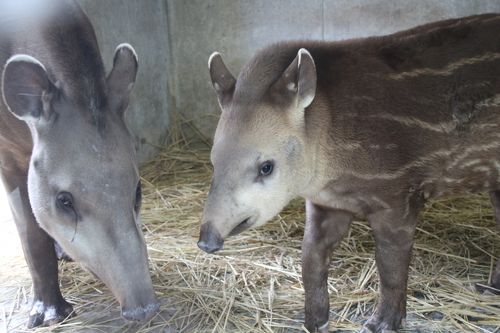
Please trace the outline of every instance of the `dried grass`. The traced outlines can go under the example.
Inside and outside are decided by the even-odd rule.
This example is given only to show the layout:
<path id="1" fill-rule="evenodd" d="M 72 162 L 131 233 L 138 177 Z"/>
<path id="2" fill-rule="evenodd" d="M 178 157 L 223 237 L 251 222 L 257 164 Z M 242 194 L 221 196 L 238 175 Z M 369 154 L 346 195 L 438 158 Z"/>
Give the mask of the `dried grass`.
<path id="1" fill-rule="evenodd" d="M 104 286 L 73 263 L 61 263 L 61 282 L 64 295 L 73 304 L 78 315 L 62 324 L 36 330 L 36 332 L 61 331 L 95 332 L 292 332 L 301 330 L 304 298 L 300 272 L 300 250 L 303 231 L 304 209 L 302 200 L 293 201 L 277 218 L 260 229 L 249 231 L 226 241 L 224 250 L 216 255 L 203 254 L 196 246 L 201 213 L 211 175 L 208 145 L 198 145 L 196 149 L 178 132 L 173 132 L 173 143 L 153 161 L 141 168 L 144 185 L 142 219 L 150 256 L 152 276 L 156 291 L 163 304 L 161 313 L 145 324 L 130 324 L 119 318 L 118 306 Z M 434 201 L 429 204 L 421 217 L 409 279 L 407 332 L 500 332 L 500 297 L 475 291 L 474 284 L 487 282 L 500 248 L 500 241 L 487 197 L 483 195 L 470 195 L 464 197 Z M 334 253 L 329 280 L 331 326 L 344 331 L 357 331 L 374 309 L 378 283 L 373 252 L 374 245 L 369 228 L 364 222 L 356 222 L 338 250 Z M 16 322 L 24 323 L 27 313 L 24 293 L 20 292 L 13 298 L 12 309 L 4 308 L 4 320 L 9 322 L 9 330 L 24 331 Z M 26 290 L 27 286 L 22 284 L 18 290 Z"/>

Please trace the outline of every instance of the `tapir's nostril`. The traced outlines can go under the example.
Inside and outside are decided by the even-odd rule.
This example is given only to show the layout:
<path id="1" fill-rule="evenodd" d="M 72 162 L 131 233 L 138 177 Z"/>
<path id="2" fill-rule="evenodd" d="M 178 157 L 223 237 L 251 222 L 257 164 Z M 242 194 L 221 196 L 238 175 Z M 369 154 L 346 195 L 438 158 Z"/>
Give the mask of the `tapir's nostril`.
<path id="1" fill-rule="evenodd" d="M 217 244 L 209 243 L 203 240 L 199 240 L 197 244 L 200 249 L 208 253 L 213 253 L 223 248 L 222 244 Z"/>
<path id="2" fill-rule="evenodd" d="M 155 301 L 155 302 L 143 307 L 139 307 L 126 309 L 122 309 L 122 316 L 126 319 L 132 321 L 145 321 L 149 320 L 152 316 L 158 312 L 160 305 L 159 303 Z"/>
<path id="3" fill-rule="evenodd" d="M 208 253 L 213 253 L 217 251 L 222 249 L 224 243 L 224 239 L 220 235 L 218 231 L 214 228 L 210 222 L 207 222 L 201 225 L 200 236 L 199 240 L 197 244 L 200 249 Z"/>

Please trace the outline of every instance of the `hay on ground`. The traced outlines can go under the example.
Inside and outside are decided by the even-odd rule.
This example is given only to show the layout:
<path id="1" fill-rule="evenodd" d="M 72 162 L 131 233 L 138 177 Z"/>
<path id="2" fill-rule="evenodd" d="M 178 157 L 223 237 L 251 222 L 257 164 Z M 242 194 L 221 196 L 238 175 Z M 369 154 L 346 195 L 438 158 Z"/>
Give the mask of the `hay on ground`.
<path id="1" fill-rule="evenodd" d="M 279 216 L 262 228 L 245 232 L 226 241 L 224 250 L 215 255 L 204 254 L 196 247 L 203 204 L 211 176 L 208 147 L 204 144 L 194 150 L 181 136 L 153 161 L 142 168 L 143 186 L 142 221 L 149 252 L 152 276 L 156 292 L 162 303 L 162 312 L 148 323 L 130 324 L 120 318 L 118 305 L 106 288 L 74 263 L 61 263 L 61 280 L 63 295 L 73 304 L 78 315 L 62 324 L 35 330 L 35 332 L 61 331 L 104 332 L 296 332 L 302 329 L 304 296 L 301 278 L 301 242 L 304 224 L 304 206 L 301 200 L 293 201 Z M 409 278 L 407 332 L 483 332 L 497 332 L 500 325 L 500 298 L 491 294 L 476 292 L 475 283 L 487 283 L 500 249 L 500 238 L 496 230 L 488 198 L 484 195 L 471 195 L 458 198 L 432 201 L 421 216 Z M 367 223 L 355 222 L 350 232 L 332 258 L 329 280 L 331 327 L 344 331 L 357 331 L 372 312 L 376 300 L 378 283 L 374 259 L 374 244 Z M 25 294 L 29 292 L 29 286 L 22 285 L 13 297 L 11 308 L 5 307 L 0 315 L 11 330 L 23 331 L 27 308 Z"/>

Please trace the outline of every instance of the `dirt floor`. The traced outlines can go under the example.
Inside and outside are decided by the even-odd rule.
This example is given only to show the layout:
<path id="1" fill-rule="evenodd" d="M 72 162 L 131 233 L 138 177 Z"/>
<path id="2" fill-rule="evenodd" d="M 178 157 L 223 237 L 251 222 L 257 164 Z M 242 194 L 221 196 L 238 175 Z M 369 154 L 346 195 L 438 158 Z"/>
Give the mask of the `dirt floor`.
<path id="1" fill-rule="evenodd" d="M 8 215 L 8 209 L 1 197 L 0 238 L 0 332 L 277 332 L 301 332 L 304 299 L 300 268 L 300 252 L 304 215 L 303 202 L 296 200 L 273 221 L 261 229 L 246 232 L 227 241 L 224 250 L 217 255 L 206 255 L 196 248 L 201 213 L 211 173 L 207 149 L 193 151 L 181 146 L 169 148 L 154 161 L 142 169 L 144 193 L 142 218 L 150 259 L 150 265 L 156 292 L 162 304 L 162 311 L 148 323 L 132 324 L 121 319 L 118 305 L 105 286 L 74 263 L 60 263 L 62 294 L 74 305 L 77 315 L 61 324 L 29 331 L 25 329 L 30 296 L 30 278 L 17 239 L 14 226 Z M 500 237 L 497 233 L 487 198 L 480 194 L 451 200 L 443 200 L 430 203 L 421 218 L 410 274 L 408 293 L 408 316 L 404 332 L 500 332 L 500 296 L 477 292 L 474 284 L 487 282 L 496 257 L 500 254 Z M 373 252 L 373 242 L 369 228 L 364 222 L 355 222 L 351 231 L 333 257 L 329 280 L 330 302 L 330 327 L 342 332 L 356 332 L 370 315 L 376 300 L 378 284 Z"/>

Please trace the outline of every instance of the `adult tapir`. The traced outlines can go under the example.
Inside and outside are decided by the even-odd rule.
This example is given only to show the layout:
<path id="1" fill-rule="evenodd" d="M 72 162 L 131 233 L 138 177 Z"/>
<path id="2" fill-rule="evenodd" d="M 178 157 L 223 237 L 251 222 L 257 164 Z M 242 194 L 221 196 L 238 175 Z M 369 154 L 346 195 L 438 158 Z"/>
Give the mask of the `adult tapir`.
<path id="1" fill-rule="evenodd" d="M 64 300 L 59 289 L 57 260 L 54 245 L 54 239 L 69 256 L 82 264 L 100 278 L 110 289 L 121 305 L 122 315 L 129 320 L 141 320 L 151 317 L 159 307 L 155 298 L 149 273 L 146 247 L 138 222 L 141 193 L 134 143 L 124 123 L 124 114 L 136 76 L 138 65 L 136 53 L 129 44 L 121 44 L 115 52 L 112 71 L 106 76 L 93 29 L 88 19 L 77 4 L 70 0 L 2 0 L 0 7 L 0 61 L 3 71 L 1 86 L 3 100 L 0 104 L 0 153 L 1 173 L 33 281 L 33 303 L 28 326 L 47 325 L 61 320 L 71 314 L 72 306 Z"/>
<path id="2" fill-rule="evenodd" d="M 366 218 L 371 226 L 376 244 L 376 261 L 380 278 L 380 298 L 375 312 L 363 328 L 363 332 L 379 332 L 399 329 L 406 312 L 406 290 L 409 264 L 418 213 L 427 199 L 464 191 L 489 192 L 497 220 L 500 225 L 500 14 L 488 14 L 432 23 L 388 36 L 335 42 L 286 42 L 270 46 L 255 55 L 235 80 L 217 52 L 209 58 L 209 71 L 222 111 L 215 135 L 211 158 L 214 168 L 213 179 L 205 207 L 198 246 L 205 251 L 214 252 L 222 248 L 225 237 L 262 225 L 281 210 L 293 197 L 306 197 L 306 223 L 303 244 L 302 271 L 305 293 L 305 325 L 309 331 L 327 332 L 329 307 L 327 282 L 330 252 L 340 243 L 355 216 Z M 500 261 L 491 277 L 492 286 L 500 289 Z"/>

